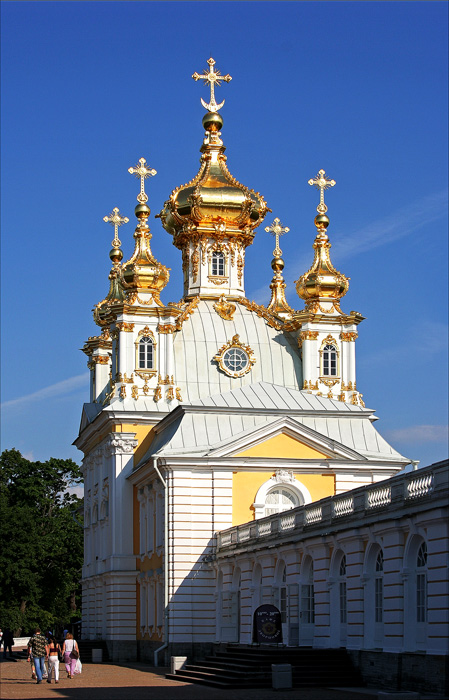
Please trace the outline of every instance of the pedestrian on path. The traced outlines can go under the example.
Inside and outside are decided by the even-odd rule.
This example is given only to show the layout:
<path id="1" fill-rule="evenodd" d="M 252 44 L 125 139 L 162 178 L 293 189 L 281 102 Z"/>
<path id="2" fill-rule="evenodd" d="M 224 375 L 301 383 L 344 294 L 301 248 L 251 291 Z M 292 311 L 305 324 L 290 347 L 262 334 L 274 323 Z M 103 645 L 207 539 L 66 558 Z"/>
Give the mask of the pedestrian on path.
<path id="1" fill-rule="evenodd" d="M 79 658 L 79 650 L 78 645 L 72 634 L 68 632 L 65 639 L 62 650 L 63 656 L 68 678 L 73 678 L 77 659 Z"/>
<path id="2" fill-rule="evenodd" d="M 9 628 L 5 628 L 2 634 L 0 641 L 0 648 L 3 642 L 3 657 L 6 658 L 7 654 L 7 649 L 9 649 L 9 654 L 10 658 L 14 658 L 13 657 L 12 647 L 14 643 L 13 632 Z"/>
<path id="3" fill-rule="evenodd" d="M 46 650 L 46 640 L 45 636 L 41 634 L 40 628 L 36 628 L 34 634 L 30 639 L 28 643 L 28 658 L 29 660 L 32 653 L 37 679 L 37 684 L 41 683 L 45 668 L 45 660 L 47 655 Z"/>
<path id="4" fill-rule="evenodd" d="M 60 646 L 55 639 L 54 636 L 50 634 L 48 638 L 48 643 L 46 649 L 46 653 L 48 657 L 48 676 L 47 683 L 51 683 L 52 672 L 54 672 L 55 683 L 59 683 L 59 655 L 61 652 Z"/>

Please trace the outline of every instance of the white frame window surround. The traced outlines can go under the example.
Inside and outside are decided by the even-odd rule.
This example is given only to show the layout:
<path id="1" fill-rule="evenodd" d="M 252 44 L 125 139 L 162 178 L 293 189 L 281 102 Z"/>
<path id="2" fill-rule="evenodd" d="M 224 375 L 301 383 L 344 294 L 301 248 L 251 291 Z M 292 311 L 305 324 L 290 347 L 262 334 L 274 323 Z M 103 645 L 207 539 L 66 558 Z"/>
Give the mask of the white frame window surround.
<path id="1" fill-rule="evenodd" d="M 214 277 L 226 277 L 226 259 L 224 253 L 221 251 L 215 251 L 212 253 L 211 260 L 210 275 Z"/>
<path id="2" fill-rule="evenodd" d="M 278 469 L 275 474 L 262 485 L 257 492 L 255 500 L 253 504 L 254 512 L 254 518 L 257 519 L 264 517 L 266 513 L 266 507 L 272 505 L 266 503 L 268 494 L 272 491 L 280 488 L 284 488 L 297 498 L 298 502 L 297 505 L 305 505 L 312 502 L 312 498 L 310 493 L 306 487 L 299 481 L 295 478 L 293 472 L 289 470 Z"/>

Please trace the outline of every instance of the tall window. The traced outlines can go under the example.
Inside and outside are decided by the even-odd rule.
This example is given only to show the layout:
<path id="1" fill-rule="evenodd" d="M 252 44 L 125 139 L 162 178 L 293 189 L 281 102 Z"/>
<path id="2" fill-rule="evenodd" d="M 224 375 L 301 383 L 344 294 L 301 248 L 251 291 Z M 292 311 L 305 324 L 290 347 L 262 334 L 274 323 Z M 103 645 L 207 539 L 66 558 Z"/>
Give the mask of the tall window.
<path id="1" fill-rule="evenodd" d="M 324 346 L 322 358 L 323 366 L 322 368 L 323 372 L 323 376 L 337 376 L 337 350 L 335 346 L 330 344 Z"/>
<path id="2" fill-rule="evenodd" d="M 315 620 L 315 600 L 314 595 L 313 572 L 313 564 L 311 562 L 308 573 L 308 582 L 301 586 L 301 619 L 304 624 L 314 624 Z"/>
<path id="3" fill-rule="evenodd" d="M 225 260 L 223 252 L 215 252 L 212 254 L 211 271 L 212 276 L 225 276 Z"/>
<path id="4" fill-rule="evenodd" d="M 343 555 L 340 565 L 339 572 L 339 590 L 340 612 L 340 624 L 346 624 L 347 620 L 347 601 L 346 578 L 346 557 L 347 556 Z"/>
<path id="5" fill-rule="evenodd" d="M 143 336 L 139 342 L 139 369 L 154 369 L 154 346 L 153 339 L 147 336 Z"/>
<path id="6" fill-rule="evenodd" d="M 383 567 L 384 563 L 383 554 L 382 550 L 380 550 L 377 556 L 375 569 L 376 573 L 375 578 L 375 622 L 380 624 L 383 620 Z"/>
<path id="7" fill-rule="evenodd" d="M 285 511 L 295 507 L 299 505 L 299 500 L 295 494 L 287 488 L 281 487 L 277 487 L 270 490 L 266 497 L 265 506 L 265 516 Z"/>
<path id="8" fill-rule="evenodd" d="M 418 550 L 416 566 L 417 566 L 416 588 L 417 594 L 416 606 L 417 614 L 417 622 L 426 622 L 427 616 L 427 546 L 425 542 L 423 542 Z"/>

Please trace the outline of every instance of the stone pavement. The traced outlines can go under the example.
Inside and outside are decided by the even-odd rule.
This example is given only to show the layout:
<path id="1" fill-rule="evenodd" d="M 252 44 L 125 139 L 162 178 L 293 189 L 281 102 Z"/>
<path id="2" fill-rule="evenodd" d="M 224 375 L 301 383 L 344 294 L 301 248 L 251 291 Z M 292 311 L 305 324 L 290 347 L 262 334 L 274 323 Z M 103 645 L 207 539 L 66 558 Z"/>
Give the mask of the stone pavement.
<path id="1" fill-rule="evenodd" d="M 168 680 L 164 676 L 168 669 L 150 667 L 144 663 L 109 664 L 86 664 L 83 668 L 83 673 L 72 680 L 67 679 L 64 666 L 60 665 L 60 681 L 58 685 L 48 683 L 44 680 L 40 685 L 31 680 L 30 664 L 26 660 L 12 661 L 1 659 L 0 669 L 1 687 L 0 696 L 2 700 L 25 700 L 38 698 L 48 700 L 68 699 L 79 700 L 167 700 L 374 700 L 377 696 L 377 692 L 372 690 L 316 689 L 297 689 L 285 691 L 277 691 L 269 689 L 249 689 L 225 690 Z"/>

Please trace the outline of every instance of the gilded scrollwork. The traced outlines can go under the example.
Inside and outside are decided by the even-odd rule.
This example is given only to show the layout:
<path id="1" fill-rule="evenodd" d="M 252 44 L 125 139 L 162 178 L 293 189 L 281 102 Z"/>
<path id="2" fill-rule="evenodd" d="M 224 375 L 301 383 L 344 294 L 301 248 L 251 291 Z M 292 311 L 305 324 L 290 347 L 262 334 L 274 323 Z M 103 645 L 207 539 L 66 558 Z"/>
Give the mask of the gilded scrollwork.
<path id="1" fill-rule="evenodd" d="M 351 342 L 355 341 L 358 337 L 358 333 L 354 332 L 341 332 L 340 335 L 340 339 L 344 342 Z"/>
<path id="2" fill-rule="evenodd" d="M 162 397 L 162 391 L 160 386 L 158 384 L 154 391 L 154 395 L 153 397 L 155 402 L 158 402 Z"/>
<path id="3" fill-rule="evenodd" d="M 124 332 L 133 332 L 135 324 L 134 323 L 122 322 L 117 322 L 116 327 L 119 331 Z"/>
<path id="4" fill-rule="evenodd" d="M 222 295 L 217 303 L 213 304 L 213 307 L 220 317 L 226 320 L 232 320 L 234 314 L 236 310 L 236 305 L 226 301 L 225 295 Z"/>

